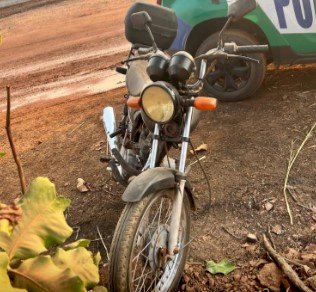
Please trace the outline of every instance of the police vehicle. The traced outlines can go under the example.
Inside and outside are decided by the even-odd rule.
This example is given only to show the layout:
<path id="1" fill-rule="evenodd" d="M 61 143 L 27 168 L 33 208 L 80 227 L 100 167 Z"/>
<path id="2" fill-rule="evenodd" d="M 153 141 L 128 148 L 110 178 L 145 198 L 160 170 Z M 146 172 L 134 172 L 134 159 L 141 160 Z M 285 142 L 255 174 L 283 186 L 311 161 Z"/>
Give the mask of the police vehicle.
<path id="1" fill-rule="evenodd" d="M 299 64 L 316 62 L 316 0 L 257 0 L 258 4 L 257 8 L 239 21 L 232 24 L 225 34 L 224 41 L 232 41 L 240 45 L 263 44 L 269 44 L 271 51 L 267 54 L 252 54 L 252 57 L 259 59 L 261 63 L 253 69 L 247 62 L 230 60 L 218 62 L 215 68 L 208 74 L 207 81 L 204 88 L 206 93 L 223 101 L 237 101 L 252 95 L 262 84 L 265 74 L 267 63 L 284 64 Z M 227 19 L 228 6 L 236 0 L 158 0 L 158 4 L 168 7 L 175 11 L 177 15 L 179 28 L 177 37 L 171 48 L 175 50 L 185 50 L 194 55 L 199 55 L 217 46 L 217 36 Z"/>

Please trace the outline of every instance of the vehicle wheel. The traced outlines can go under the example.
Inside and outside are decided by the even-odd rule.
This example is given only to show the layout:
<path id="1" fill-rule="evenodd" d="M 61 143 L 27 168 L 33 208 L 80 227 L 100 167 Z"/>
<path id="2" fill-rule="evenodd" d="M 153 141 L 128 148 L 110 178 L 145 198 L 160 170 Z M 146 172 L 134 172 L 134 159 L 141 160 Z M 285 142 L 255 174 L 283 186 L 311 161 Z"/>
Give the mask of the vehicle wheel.
<path id="1" fill-rule="evenodd" d="M 240 101 L 252 95 L 261 85 L 264 79 L 266 68 L 266 56 L 262 53 L 255 53 L 251 54 L 244 54 L 260 61 L 260 64 L 234 59 L 216 61 L 217 63 L 213 70 L 209 72 L 205 79 L 204 90 L 207 95 L 215 97 L 221 101 Z M 223 42 L 234 42 L 238 45 L 258 45 L 259 43 L 256 39 L 242 30 L 230 29 L 224 33 Z M 204 41 L 199 48 L 196 54 L 197 56 L 202 54 L 213 48 L 217 47 L 218 35 L 220 33 L 216 32 Z"/>
<path id="2" fill-rule="evenodd" d="M 174 190 L 170 189 L 151 194 L 139 202 L 127 204 L 121 216 L 115 231 L 112 243 L 110 255 L 109 277 L 110 291 L 114 291 L 118 292 L 122 291 L 176 291 L 181 278 L 187 256 L 190 228 L 190 211 L 188 199 L 184 199 L 179 237 L 180 252 L 168 261 L 166 252 L 167 248 L 170 220 L 174 197 Z"/>

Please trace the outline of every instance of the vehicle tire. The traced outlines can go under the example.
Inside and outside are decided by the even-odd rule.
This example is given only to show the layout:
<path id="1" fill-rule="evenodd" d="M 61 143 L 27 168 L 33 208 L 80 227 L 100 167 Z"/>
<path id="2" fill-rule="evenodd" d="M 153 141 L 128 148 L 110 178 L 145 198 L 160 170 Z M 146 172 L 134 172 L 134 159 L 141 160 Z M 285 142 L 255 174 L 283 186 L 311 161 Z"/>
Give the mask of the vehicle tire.
<path id="1" fill-rule="evenodd" d="M 262 53 L 254 53 L 250 54 L 242 54 L 254 58 L 260 61 L 259 64 L 236 59 L 224 60 L 218 61 L 215 67 L 206 77 L 204 86 L 204 90 L 207 95 L 215 97 L 221 101 L 240 101 L 254 94 L 259 88 L 264 80 L 266 69 L 266 56 Z M 244 31 L 235 29 L 229 29 L 224 32 L 223 41 L 226 42 L 234 42 L 238 45 L 258 45 L 259 43 L 256 39 Z M 219 31 L 206 39 L 197 50 L 196 57 L 206 52 L 209 50 L 217 47 Z"/>
<path id="2" fill-rule="evenodd" d="M 142 199 L 140 202 L 127 204 L 122 214 L 116 228 L 111 246 L 109 272 L 109 279 L 110 291 L 120 292 L 133 291 L 176 291 L 183 272 L 188 250 L 188 244 L 190 237 L 190 207 L 188 199 L 184 200 L 179 238 L 181 242 L 179 245 L 185 247 L 171 260 L 166 262 L 162 268 L 161 264 L 165 258 L 162 252 L 166 250 L 160 247 L 166 247 L 168 240 L 168 223 L 170 223 L 170 216 L 175 195 L 174 189 L 170 189 L 151 194 Z M 157 260 L 159 254 L 161 259 Z"/>

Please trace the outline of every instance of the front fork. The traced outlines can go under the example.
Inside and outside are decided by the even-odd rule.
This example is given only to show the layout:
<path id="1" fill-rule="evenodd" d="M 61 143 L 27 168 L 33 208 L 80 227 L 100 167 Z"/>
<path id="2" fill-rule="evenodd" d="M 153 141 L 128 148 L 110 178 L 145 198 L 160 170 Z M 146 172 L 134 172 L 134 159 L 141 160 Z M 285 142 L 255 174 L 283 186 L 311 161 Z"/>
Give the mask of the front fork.
<path id="1" fill-rule="evenodd" d="M 180 154 L 178 181 L 175 199 L 172 210 L 170 227 L 169 234 L 168 250 L 170 255 L 172 256 L 178 253 L 179 249 L 178 242 L 179 232 L 182 210 L 186 180 L 185 170 L 187 154 L 189 144 L 191 123 L 193 111 L 193 107 L 189 107 L 186 116 L 185 126 L 183 132 L 182 138 L 182 142 L 181 155 Z M 156 163 L 157 150 L 159 141 L 159 126 L 157 123 L 155 126 L 154 137 L 152 147 L 150 162 L 150 168 L 154 168 Z"/>

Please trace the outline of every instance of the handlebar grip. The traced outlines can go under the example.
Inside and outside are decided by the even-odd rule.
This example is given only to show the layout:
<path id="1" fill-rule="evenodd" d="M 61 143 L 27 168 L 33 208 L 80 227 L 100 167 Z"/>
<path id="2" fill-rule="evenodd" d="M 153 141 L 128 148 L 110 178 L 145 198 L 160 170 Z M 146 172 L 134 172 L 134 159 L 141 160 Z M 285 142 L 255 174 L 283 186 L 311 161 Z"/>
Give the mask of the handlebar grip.
<path id="1" fill-rule="evenodd" d="M 141 55 L 144 55 L 149 53 L 154 50 L 153 49 L 152 47 L 146 48 L 142 47 L 138 49 L 138 53 Z"/>
<path id="2" fill-rule="evenodd" d="M 236 46 L 236 53 L 261 53 L 268 52 L 269 50 L 269 46 L 267 45 L 253 45 L 249 46 Z"/>

